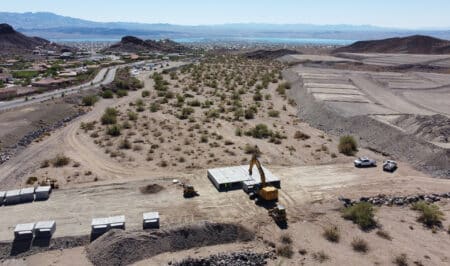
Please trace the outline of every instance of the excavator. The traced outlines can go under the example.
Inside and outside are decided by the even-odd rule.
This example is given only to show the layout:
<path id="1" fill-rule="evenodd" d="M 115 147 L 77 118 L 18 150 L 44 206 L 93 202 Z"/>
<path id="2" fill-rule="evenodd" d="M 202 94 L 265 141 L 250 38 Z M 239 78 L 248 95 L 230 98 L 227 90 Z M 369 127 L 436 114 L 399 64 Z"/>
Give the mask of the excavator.
<path id="1" fill-rule="evenodd" d="M 266 183 L 266 177 L 262 167 L 261 164 L 258 159 L 259 149 L 255 146 L 255 151 L 252 156 L 250 163 L 249 171 L 249 175 L 252 176 L 253 168 L 256 164 L 257 169 L 258 169 L 261 180 L 261 183 L 254 193 L 256 194 L 254 195 L 250 195 L 254 197 L 257 196 L 260 200 L 267 201 L 277 201 L 278 199 L 278 189 L 275 187 L 271 186 Z"/>
<path id="2" fill-rule="evenodd" d="M 257 198 L 266 202 L 271 202 L 278 201 L 278 188 L 271 186 L 266 183 L 266 177 L 263 169 L 258 159 L 259 149 L 255 146 L 255 151 L 252 156 L 249 169 L 249 175 L 252 176 L 253 165 L 256 165 L 260 175 L 261 181 L 261 185 L 257 188 L 255 192 L 251 192 L 250 198 L 259 197 Z M 287 220 L 286 210 L 284 206 L 276 203 L 276 206 L 268 210 L 269 214 L 274 220 L 277 224 L 286 224 Z"/>

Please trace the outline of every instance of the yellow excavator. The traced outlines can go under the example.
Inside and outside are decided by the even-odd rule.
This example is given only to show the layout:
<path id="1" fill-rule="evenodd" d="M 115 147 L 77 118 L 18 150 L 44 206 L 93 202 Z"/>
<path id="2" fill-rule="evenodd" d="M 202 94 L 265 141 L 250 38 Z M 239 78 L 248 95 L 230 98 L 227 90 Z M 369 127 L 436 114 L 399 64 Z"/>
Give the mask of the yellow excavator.
<path id="1" fill-rule="evenodd" d="M 257 157 L 258 157 L 259 151 L 257 147 L 255 147 L 255 151 L 252 156 L 250 163 L 249 171 L 249 175 L 252 176 L 252 170 L 254 165 L 256 165 L 257 169 L 258 169 L 261 180 L 261 184 L 260 185 L 257 189 L 255 193 L 258 198 L 264 201 L 277 201 L 278 199 L 278 190 L 277 188 L 267 184 L 266 181 L 266 177 L 260 162 L 259 161 Z"/>
<path id="2" fill-rule="evenodd" d="M 267 202 L 271 202 L 278 201 L 278 188 L 271 186 L 266 183 L 266 177 L 263 169 L 258 159 L 259 150 L 255 145 L 255 151 L 252 157 L 250 164 L 249 171 L 249 175 L 252 176 L 252 169 L 255 164 L 260 174 L 261 180 L 261 184 L 254 193 L 256 194 L 252 197 L 253 199 L 256 195 L 260 199 Z M 284 206 L 277 203 L 274 207 L 268 210 L 268 214 L 272 217 L 277 224 L 282 225 L 286 225 L 287 221 L 287 217 L 286 210 Z"/>

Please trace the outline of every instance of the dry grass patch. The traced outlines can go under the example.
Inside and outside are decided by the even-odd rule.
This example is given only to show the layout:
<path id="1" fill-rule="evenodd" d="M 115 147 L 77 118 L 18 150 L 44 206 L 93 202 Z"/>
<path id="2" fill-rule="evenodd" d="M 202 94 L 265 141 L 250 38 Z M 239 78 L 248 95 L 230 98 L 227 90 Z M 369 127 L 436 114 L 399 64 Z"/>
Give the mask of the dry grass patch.
<path id="1" fill-rule="evenodd" d="M 320 263 L 324 263 L 326 261 L 330 259 L 329 255 L 328 255 L 323 251 L 317 251 L 319 252 L 312 253 L 312 258 L 316 261 Z"/>
<path id="2" fill-rule="evenodd" d="M 388 232 L 384 230 L 378 230 L 376 233 L 378 236 L 384 239 L 388 240 L 392 240 L 392 238 Z"/>
<path id="3" fill-rule="evenodd" d="M 358 252 L 365 253 L 369 250 L 368 243 L 364 240 L 360 238 L 354 238 L 351 244 L 354 250 Z"/>
<path id="4" fill-rule="evenodd" d="M 393 259 L 393 263 L 398 266 L 408 266 L 408 259 L 406 254 L 402 253 L 403 254 L 398 255 Z"/>
<path id="5" fill-rule="evenodd" d="M 336 226 L 330 226 L 332 227 L 325 228 L 324 231 L 323 235 L 328 241 L 338 243 L 340 239 L 340 232 L 338 227 Z"/>

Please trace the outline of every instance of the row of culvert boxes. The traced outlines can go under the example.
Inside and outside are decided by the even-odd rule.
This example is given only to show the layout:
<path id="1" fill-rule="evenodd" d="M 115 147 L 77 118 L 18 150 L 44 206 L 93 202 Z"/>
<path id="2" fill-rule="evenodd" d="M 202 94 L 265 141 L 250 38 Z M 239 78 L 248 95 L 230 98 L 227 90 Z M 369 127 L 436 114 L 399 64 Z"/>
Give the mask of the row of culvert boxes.
<path id="1" fill-rule="evenodd" d="M 7 205 L 18 204 L 22 203 L 31 202 L 35 200 L 46 200 L 49 198 L 51 191 L 51 186 L 39 186 L 37 187 L 31 187 L 13 190 L 5 191 L 0 191 L 0 205 Z"/>

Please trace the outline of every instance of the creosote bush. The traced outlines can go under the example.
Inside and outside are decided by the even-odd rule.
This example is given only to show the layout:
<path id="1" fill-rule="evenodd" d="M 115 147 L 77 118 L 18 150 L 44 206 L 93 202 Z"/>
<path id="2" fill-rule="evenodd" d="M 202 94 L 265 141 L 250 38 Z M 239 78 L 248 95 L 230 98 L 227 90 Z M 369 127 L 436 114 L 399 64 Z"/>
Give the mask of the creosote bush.
<path id="1" fill-rule="evenodd" d="M 358 151 L 357 146 L 356 140 L 351 136 L 347 135 L 348 136 L 343 136 L 341 137 L 339 142 L 338 147 L 339 152 L 348 156 L 352 156 Z"/>
<path id="2" fill-rule="evenodd" d="M 418 221 L 421 222 L 428 227 L 432 228 L 436 227 L 440 227 L 442 226 L 442 222 L 444 219 L 444 215 L 442 211 L 440 211 L 438 206 L 434 204 L 428 203 L 424 201 L 421 201 L 417 202 L 412 205 L 412 209 L 418 211 L 420 214 Z"/>
<path id="3" fill-rule="evenodd" d="M 70 158 L 62 154 L 58 154 L 52 161 L 52 165 L 55 167 L 62 167 L 68 165 L 70 162 Z"/>
<path id="4" fill-rule="evenodd" d="M 106 128 L 108 129 L 106 131 L 108 135 L 113 136 L 115 137 L 120 135 L 121 133 L 121 127 L 119 125 L 115 124 Z"/>
<path id="5" fill-rule="evenodd" d="M 84 96 L 82 99 L 82 104 L 85 106 L 91 106 L 96 105 L 94 104 L 98 101 L 98 97 L 95 95 L 87 95 L 89 96 Z"/>
<path id="6" fill-rule="evenodd" d="M 373 205 L 367 202 L 361 202 L 354 204 L 355 205 L 343 209 L 342 211 L 342 215 L 344 219 L 350 220 L 359 225 L 362 230 L 368 230 L 375 227 L 376 226 L 376 222 L 374 219 L 374 210 Z"/>

